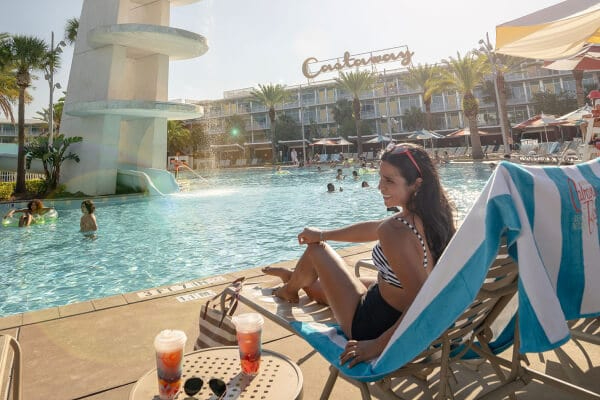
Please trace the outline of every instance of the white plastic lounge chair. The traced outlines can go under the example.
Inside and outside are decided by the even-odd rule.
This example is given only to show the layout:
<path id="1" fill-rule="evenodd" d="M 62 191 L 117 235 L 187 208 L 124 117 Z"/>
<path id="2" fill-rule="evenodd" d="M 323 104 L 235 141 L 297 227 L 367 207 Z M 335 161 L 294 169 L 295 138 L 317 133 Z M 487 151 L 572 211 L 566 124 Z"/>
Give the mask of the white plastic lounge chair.
<path id="1" fill-rule="evenodd" d="M 18 341 L 13 337 L 9 335 L 1 334 L 0 339 L 0 398 L 10 398 L 13 400 L 20 400 L 22 397 L 22 393 L 21 358 L 21 350 Z M 8 397 L 9 389 L 12 397 Z"/>
<path id="2" fill-rule="evenodd" d="M 352 368 L 339 365 L 339 357 L 346 343 L 345 337 L 335 326 L 311 321 L 291 321 L 290 326 L 328 360 L 334 370 L 321 398 L 326 397 L 338 373 L 360 382 L 375 382 L 417 362 L 425 355 L 442 358 L 438 399 L 450 396 L 446 372 L 459 345 L 465 345 L 494 365 L 502 384 L 487 394 L 485 398 L 502 398 L 534 379 L 575 394 L 577 398 L 600 399 L 600 395 L 521 366 L 522 354 L 551 350 L 564 344 L 570 337 L 567 320 L 600 315 L 600 298 L 596 289 L 600 284 L 600 271 L 597 267 L 600 252 L 597 216 L 600 212 L 600 159 L 588 163 L 564 167 L 527 167 L 505 162 L 500 163 L 420 291 L 382 354 L 371 362 L 361 363 Z M 473 323 L 465 326 L 464 336 L 451 337 L 454 327 L 472 321 L 471 317 L 461 318 L 464 310 L 478 307 L 479 298 L 496 269 L 501 243 L 506 240 L 508 253 L 518 267 L 518 299 L 513 310 L 507 302 L 510 292 L 493 294 L 496 304 Z M 506 332 L 513 332 L 514 348 L 512 362 L 495 357 L 493 348 Z M 486 333 L 493 322 L 499 334 L 490 337 Z M 361 384 L 362 398 L 369 399 L 368 385 Z M 481 348 L 466 340 L 469 335 L 478 337 Z M 511 369 L 507 378 L 499 370 L 499 364 Z M 252 307 L 256 299 L 244 298 L 244 302 Z M 301 315 L 301 310 L 292 308 L 291 316 Z M 515 321 L 513 330 L 509 321 Z"/>

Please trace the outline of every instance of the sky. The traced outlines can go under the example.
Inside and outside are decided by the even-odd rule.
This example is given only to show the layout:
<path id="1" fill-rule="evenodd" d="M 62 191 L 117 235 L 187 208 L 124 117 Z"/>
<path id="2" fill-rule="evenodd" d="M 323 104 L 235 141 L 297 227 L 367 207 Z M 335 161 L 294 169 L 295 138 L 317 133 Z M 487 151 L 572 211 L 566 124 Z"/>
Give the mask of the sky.
<path id="1" fill-rule="evenodd" d="M 223 91 L 255 87 L 259 84 L 278 83 L 286 85 L 296 85 L 306 82 L 301 69 L 303 61 L 310 56 L 321 60 L 342 57 L 345 51 L 355 54 L 405 45 L 412 51 L 414 64 L 437 63 L 443 59 L 475 48 L 487 32 L 495 44 L 495 26 L 560 2 L 556 0 L 478 0 L 427 0 L 372 0 L 368 1 L 348 0 L 205 0 L 171 9 L 171 26 L 198 33 L 207 39 L 209 50 L 202 57 L 169 62 L 169 99 L 189 99 L 202 100 L 223 98 Z M 51 31 L 55 32 L 55 43 L 63 37 L 66 20 L 80 16 L 83 0 L 2 0 L 0 19 L 0 32 L 37 36 L 50 44 Z M 33 83 L 33 102 L 26 106 L 26 118 L 37 116 L 36 112 L 48 107 L 49 99 L 49 85 L 39 73 L 40 78 Z M 60 83 L 63 89 L 55 91 L 54 98 L 58 98 L 67 87 L 73 48 L 68 46 L 63 53 L 61 69 L 55 74 L 54 81 Z M 86 0 L 100 2 L 105 0 Z"/>

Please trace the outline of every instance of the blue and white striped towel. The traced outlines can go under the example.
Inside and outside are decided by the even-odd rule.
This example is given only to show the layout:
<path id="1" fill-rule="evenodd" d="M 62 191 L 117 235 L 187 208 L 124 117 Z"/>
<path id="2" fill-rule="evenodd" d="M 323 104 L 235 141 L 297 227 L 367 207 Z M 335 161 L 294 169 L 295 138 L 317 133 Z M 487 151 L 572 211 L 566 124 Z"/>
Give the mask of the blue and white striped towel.
<path id="1" fill-rule="evenodd" d="M 362 363 L 350 369 L 346 366 L 340 367 L 339 358 L 347 340 L 337 327 L 314 323 L 292 322 L 293 327 L 333 365 L 337 366 L 347 376 L 364 381 L 373 381 L 381 378 L 410 361 L 445 331 L 475 298 L 491 264 L 495 260 L 502 237 L 506 236 L 510 254 L 519 264 L 519 294 L 518 305 L 521 352 L 541 352 L 560 346 L 570 338 L 566 321 L 575 318 L 600 315 L 600 243 L 599 235 L 600 191 L 600 158 L 586 163 L 573 166 L 553 167 L 523 166 L 502 161 L 498 166 L 406 314 L 380 357 L 368 363 Z"/>

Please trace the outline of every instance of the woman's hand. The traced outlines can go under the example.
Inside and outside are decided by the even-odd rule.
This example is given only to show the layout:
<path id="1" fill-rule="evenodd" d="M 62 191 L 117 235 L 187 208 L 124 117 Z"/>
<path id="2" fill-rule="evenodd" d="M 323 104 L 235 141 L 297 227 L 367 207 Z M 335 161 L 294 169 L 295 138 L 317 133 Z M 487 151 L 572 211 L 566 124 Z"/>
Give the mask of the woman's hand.
<path id="1" fill-rule="evenodd" d="M 321 235 L 322 231 L 319 229 L 310 227 L 306 227 L 299 235 L 298 233 L 298 240 L 299 244 L 304 244 L 319 243 L 321 240 Z"/>
<path id="2" fill-rule="evenodd" d="M 348 367 L 351 368 L 358 363 L 372 359 L 380 355 L 383 350 L 383 348 L 376 339 L 373 340 L 365 340 L 363 341 L 349 340 L 344 350 L 340 356 L 340 362 L 342 366 L 348 361 Z"/>
<path id="3" fill-rule="evenodd" d="M 12 209 L 4 216 L 4 218 L 8 218 L 12 217 L 15 211 L 16 210 Z"/>

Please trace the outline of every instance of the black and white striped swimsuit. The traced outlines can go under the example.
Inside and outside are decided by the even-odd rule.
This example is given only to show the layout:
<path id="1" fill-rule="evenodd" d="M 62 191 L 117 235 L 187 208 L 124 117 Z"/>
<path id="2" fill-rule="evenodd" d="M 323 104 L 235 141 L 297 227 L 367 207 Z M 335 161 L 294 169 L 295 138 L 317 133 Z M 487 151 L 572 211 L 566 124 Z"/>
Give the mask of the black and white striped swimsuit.
<path id="1" fill-rule="evenodd" d="M 372 251 L 372 257 L 374 264 L 383 280 L 393 286 L 401 288 L 402 286 L 396 275 L 389 265 L 388 261 L 384 255 L 379 242 L 377 242 Z M 415 227 L 403 218 L 398 216 L 393 218 L 403 223 L 412 230 L 419 240 L 423 249 L 424 256 L 423 261 L 423 267 L 427 269 L 428 261 L 427 249 L 423 238 Z"/>

